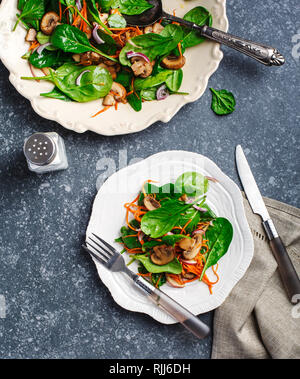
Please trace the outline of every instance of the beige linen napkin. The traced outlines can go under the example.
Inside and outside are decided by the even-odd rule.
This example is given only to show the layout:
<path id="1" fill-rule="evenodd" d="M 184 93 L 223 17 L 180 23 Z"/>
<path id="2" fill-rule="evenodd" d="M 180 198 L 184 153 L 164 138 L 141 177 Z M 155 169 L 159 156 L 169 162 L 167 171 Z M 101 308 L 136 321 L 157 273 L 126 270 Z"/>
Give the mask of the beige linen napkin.
<path id="1" fill-rule="evenodd" d="M 275 259 L 272 254 L 259 216 L 253 214 L 248 201 L 244 198 L 244 203 L 246 214 L 254 239 L 254 257 L 244 277 L 240 280 L 224 303 L 215 311 L 214 324 L 212 359 L 264 359 L 268 358 L 281 359 L 300 358 L 300 307 L 291 305 L 288 300 L 280 279 Z M 300 209 L 295 208 L 277 201 L 265 198 L 265 202 L 271 217 L 283 241 L 299 275 L 300 269 Z"/>

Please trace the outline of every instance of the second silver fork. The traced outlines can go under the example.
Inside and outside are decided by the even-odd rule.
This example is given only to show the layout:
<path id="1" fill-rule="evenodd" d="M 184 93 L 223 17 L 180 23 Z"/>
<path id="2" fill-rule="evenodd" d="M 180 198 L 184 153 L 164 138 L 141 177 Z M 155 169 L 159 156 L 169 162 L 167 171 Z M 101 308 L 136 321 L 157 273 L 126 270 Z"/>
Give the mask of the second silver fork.
<path id="1" fill-rule="evenodd" d="M 154 303 L 163 309 L 172 317 L 182 324 L 187 329 L 200 339 L 205 338 L 210 332 L 210 328 L 198 318 L 185 308 L 166 294 L 141 277 L 129 270 L 125 263 L 124 259 L 120 253 L 105 241 L 93 233 L 94 238 L 88 237 L 86 242 L 87 246 L 83 245 L 84 250 L 88 252 L 92 256 L 99 262 L 112 272 L 125 272 L 138 288 L 142 290 Z"/>

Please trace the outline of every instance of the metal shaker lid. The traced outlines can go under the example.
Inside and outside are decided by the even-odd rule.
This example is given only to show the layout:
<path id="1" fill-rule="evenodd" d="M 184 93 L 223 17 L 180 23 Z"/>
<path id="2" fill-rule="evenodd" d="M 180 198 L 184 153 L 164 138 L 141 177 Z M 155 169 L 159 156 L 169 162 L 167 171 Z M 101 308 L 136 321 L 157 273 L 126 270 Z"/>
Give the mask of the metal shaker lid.
<path id="1" fill-rule="evenodd" d="M 35 133 L 26 140 L 23 149 L 26 159 L 30 161 L 31 163 L 36 165 L 41 166 L 48 164 L 55 158 L 56 152 L 56 146 L 52 138 L 46 134 L 42 133 Z"/>

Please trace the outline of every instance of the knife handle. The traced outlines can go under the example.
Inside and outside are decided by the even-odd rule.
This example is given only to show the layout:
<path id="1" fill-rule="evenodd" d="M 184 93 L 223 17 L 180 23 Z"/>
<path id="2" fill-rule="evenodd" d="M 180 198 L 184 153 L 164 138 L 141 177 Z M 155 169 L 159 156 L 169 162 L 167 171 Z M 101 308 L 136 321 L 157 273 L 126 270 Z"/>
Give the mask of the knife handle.
<path id="1" fill-rule="evenodd" d="M 294 304 L 300 302 L 300 281 L 297 273 L 292 263 L 285 247 L 282 241 L 277 232 L 272 220 L 266 220 L 263 224 L 268 237 L 270 242 L 270 246 L 274 256 L 277 262 L 279 272 L 290 302 Z"/>
<path id="2" fill-rule="evenodd" d="M 276 237 L 270 241 L 270 246 L 277 262 L 280 275 L 291 303 L 295 303 L 299 302 L 300 298 L 300 281 L 296 271 L 291 261 L 284 245 L 280 237 Z"/>
<path id="3" fill-rule="evenodd" d="M 151 284 L 144 279 L 140 277 L 136 277 L 134 280 L 135 284 L 146 293 L 153 302 L 160 307 L 165 310 L 168 314 L 179 322 L 187 329 L 197 337 L 201 339 L 207 337 L 210 332 L 210 328 L 197 317 L 162 291 L 156 288 Z"/>

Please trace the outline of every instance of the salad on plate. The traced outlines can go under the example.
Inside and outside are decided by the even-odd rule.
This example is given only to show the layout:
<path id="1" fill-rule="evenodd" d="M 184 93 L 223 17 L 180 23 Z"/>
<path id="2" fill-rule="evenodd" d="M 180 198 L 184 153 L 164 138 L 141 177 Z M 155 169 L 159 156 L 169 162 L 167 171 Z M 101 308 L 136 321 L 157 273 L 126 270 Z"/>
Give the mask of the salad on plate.
<path id="1" fill-rule="evenodd" d="M 72 101 L 82 103 L 101 99 L 103 107 L 93 117 L 111 108 L 118 109 L 119 103 L 129 103 L 135 111 L 140 111 L 144 101 L 164 100 L 171 95 L 185 95 L 180 90 L 183 79 L 183 68 L 186 62 L 184 54 L 187 49 L 202 43 L 205 39 L 196 32 L 178 24 L 162 20 L 144 28 L 127 25 L 126 16 L 138 15 L 153 7 L 145 0 L 19 0 L 17 18 L 14 30 L 20 24 L 28 30 L 25 39 L 29 44 L 29 48 L 22 58 L 27 60 L 33 76 L 21 78 L 28 80 L 44 80 L 55 84 L 52 91 L 40 94 L 45 97 L 57 99 L 68 102 Z M 212 17 L 208 10 L 201 6 L 197 6 L 188 12 L 183 18 L 199 25 L 212 25 Z M 43 75 L 36 75 L 36 69 L 42 69 Z"/>
<path id="2" fill-rule="evenodd" d="M 217 217 L 207 203 L 207 194 L 210 184 L 217 183 L 214 178 L 207 177 L 197 172 L 185 172 L 177 178 L 176 182 L 158 186 L 151 180 L 146 181 L 137 197 L 132 201 L 125 204 L 126 214 L 126 226 L 121 227 L 121 236 L 115 240 L 123 246 L 123 252 L 129 253 L 131 259 L 129 263 L 138 262 L 138 274 L 148 279 L 158 288 L 167 282 L 174 287 L 181 288 L 192 282 L 201 281 L 207 285 L 211 295 L 213 286 L 219 281 L 218 268 L 218 261 L 227 253 L 233 237 L 233 228 L 229 220 L 223 217 Z M 215 278 L 211 278 L 207 273 L 208 268 L 212 268 L 212 273 Z"/>

